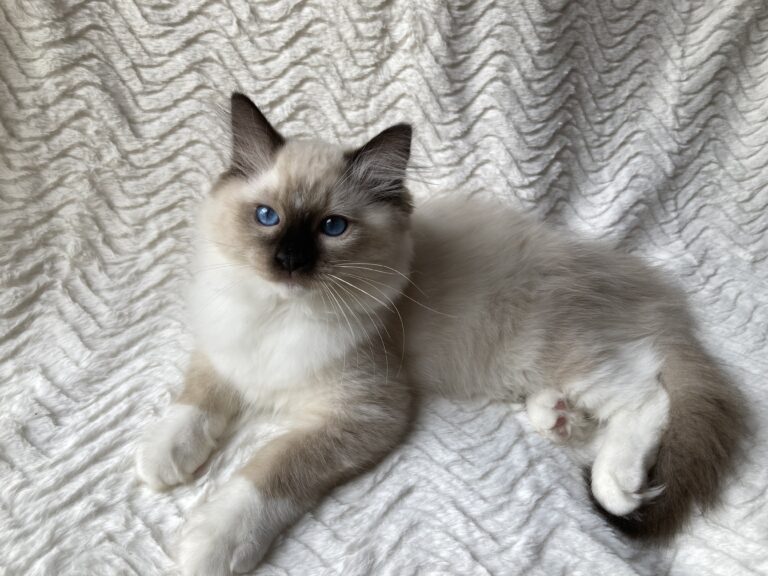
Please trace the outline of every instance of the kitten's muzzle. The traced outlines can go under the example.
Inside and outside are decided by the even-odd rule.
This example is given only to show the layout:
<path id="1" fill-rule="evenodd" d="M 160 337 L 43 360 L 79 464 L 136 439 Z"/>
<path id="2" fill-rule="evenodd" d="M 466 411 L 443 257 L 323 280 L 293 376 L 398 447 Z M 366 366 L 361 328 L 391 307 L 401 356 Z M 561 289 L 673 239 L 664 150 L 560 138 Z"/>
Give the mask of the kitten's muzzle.
<path id="1" fill-rule="evenodd" d="M 316 250 L 314 243 L 308 242 L 304 239 L 300 239 L 300 241 L 289 241 L 281 243 L 276 252 L 275 259 L 277 266 L 291 274 L 295 272 L 308 272 L 313 268 L 316 261 Z"/>
<path id="2" fill-rule="evenodd" d="M 280 249 L 275 256 L 278 266 L 290 273 L 297 271 L 306 271 L 310 269 L 314 262 L 314 258 L 300 251 L 295 251 L 284 249 Z"/>
<path id="3" fill-rule="evenodd" d="M 317 264 L 318 248 L 310 222 L 296 222 L 285 231 L 277 244 L 274 258 L 276 267 L 285 271 L 292 275 L 297 272 L 307 273 Z"/>

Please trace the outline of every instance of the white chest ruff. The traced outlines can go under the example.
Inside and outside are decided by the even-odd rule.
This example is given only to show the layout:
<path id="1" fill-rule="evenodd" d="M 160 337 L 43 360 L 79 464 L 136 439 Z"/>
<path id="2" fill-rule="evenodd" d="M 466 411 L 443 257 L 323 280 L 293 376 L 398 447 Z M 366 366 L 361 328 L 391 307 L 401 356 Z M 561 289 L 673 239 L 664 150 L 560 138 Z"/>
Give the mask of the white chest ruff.
<path id="1" fill-rule="evenodd" d="M 342 359 L 353 343 L 353 336 L 332 318 L 323 317 L 294 300 L 281 299 L 273 294 L 265 295 L 241 285 L 237 290 L 221 290 L 221 282 L 198 280 L 193 287 L 192 306 L 197 343 L 206 354 L 219 374 L 237 388 L 249 403 L 278 408 L 297 395 L 318 395 L 316 375 L 333 369 Z"/>

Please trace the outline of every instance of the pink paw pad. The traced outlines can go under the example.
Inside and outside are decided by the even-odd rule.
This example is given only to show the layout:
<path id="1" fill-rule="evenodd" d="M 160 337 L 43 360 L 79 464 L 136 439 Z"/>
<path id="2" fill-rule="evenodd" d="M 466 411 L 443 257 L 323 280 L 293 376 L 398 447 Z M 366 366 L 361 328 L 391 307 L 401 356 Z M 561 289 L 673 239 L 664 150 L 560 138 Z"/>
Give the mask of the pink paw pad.
<path id="1" fill-rule="evenodd" d="M 564 399 L 559 399 L 555 404 L 554 409 L 558 414 L 558 415 L 552 430 L 555 434 L 561 438 L 566 439 L 570 436 L 570 423 L 568 407 Z"/>
<path id="2" fill-rule="evenodd" d="M 574 426 L 574 419 L 579 420 L 577 415 L 559 390 L 547 389 L 532 395 L 526 400 L 527 410 L 531 421 L 534 427 L 552 440 L 560 442 L 567 440 L 571 437 Z"/>

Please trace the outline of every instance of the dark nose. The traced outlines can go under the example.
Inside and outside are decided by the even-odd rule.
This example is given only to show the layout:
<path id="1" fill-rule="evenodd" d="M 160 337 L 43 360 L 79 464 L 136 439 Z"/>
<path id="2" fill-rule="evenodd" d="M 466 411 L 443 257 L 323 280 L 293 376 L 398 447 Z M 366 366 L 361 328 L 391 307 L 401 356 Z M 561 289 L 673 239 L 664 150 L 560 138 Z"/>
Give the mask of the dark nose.
<path id="1" fill-rule="evenodd" d="M 311 264 L 311 257 L 304 251 L 290 247 L 288 248 L 282 248 L 276 253 L 275 258 L 278 263 L 282 268 L 290 273 L 308 268 Z"/>

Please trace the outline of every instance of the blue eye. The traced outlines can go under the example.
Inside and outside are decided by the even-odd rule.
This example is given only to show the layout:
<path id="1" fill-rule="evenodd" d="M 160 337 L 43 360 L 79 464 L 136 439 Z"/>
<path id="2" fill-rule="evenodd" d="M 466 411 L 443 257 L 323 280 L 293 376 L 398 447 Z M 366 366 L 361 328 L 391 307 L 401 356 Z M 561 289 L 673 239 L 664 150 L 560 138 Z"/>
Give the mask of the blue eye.
<path id="1" fill-rule="evenodd" d="M 343 234 L 348 225 L 348 221 L 344 218 L 340 216 L 330 216 L 323 221 L 321 225 L 321 229 L 324 234 L 334 237 Z"/>
<path id="2" fill-rule="evenodd" d="M 276 211 L 274 211 L 271 207 L 263 205 L 259 205 L 256 210 L 255 215 L 257 221 L 261 224 L 265 226 L 273 226 L 279 223 L 280 219 Z"/>

